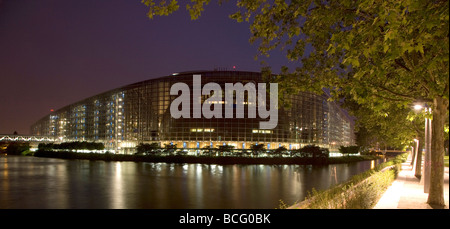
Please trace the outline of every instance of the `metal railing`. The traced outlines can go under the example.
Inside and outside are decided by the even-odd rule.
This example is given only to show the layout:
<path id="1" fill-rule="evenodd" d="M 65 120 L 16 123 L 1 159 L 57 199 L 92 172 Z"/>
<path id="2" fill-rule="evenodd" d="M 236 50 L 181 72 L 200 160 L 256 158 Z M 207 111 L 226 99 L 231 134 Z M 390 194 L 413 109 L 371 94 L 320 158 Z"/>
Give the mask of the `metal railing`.
<path id="1" fill-rule="evenodd" d="M 57 141 L 57 138 L 50 136 L 42 136 L 24 135 L 8 135 L 0 134 L 0 142 L 2 141 L 6 141 L 25 142 L 53 142 Z"/>

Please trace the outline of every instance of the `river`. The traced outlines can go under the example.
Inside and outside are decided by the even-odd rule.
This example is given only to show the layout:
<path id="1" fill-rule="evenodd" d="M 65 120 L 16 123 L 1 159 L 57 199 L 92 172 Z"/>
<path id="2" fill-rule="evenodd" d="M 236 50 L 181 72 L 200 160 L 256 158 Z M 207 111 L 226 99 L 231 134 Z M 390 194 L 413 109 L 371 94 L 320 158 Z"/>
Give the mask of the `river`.
<path id="1" fill-rule="evenodd" d="M 303 199 L 314 188 L 318 190 L 326 189 L 333 185 L 347 180 L 352 176 L 367 170 L 379 163 L 374 161 L 366 161 L 347 164 L 338 164 L 322 166 L 300 165 L 224 165 L 117 162 L 60 159 L 2 155 L 0 159 L 0 209 L 7 209 L 270 209 L 279 208 L 281 200 L 288 205 Z"/>

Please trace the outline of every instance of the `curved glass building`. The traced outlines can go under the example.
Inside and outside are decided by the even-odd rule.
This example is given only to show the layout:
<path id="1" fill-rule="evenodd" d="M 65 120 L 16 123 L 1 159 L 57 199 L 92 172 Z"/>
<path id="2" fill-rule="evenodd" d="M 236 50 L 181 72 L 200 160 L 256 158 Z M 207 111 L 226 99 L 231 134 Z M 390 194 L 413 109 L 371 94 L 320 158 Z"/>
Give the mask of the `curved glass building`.
<path id="1" fill-rule="evenodd" d="M 192 118 L 173 118 L 170 112 L 171 103 L 180 95 L 170 95 L 170 88 L 176 83 L 184 83 L 190 87 L 192 93 L 193 75 L 201 75 L 201 81 L 202 87 L 209 83 L 215 83 L 224 88 L 225 83 L 263 83 L 262 74 L 255 72 L 233 71 L 197 71 L 191 72 L 175 73 L 171 75 L 132 84 L 99 94 L 61 108 L 42 118 L 31 127 L 32 135 L 54 136 L 62 141 L 90 141 L 103 142 L 108 150 L 118 153 L 134 153 L 136 144 L 144 143 L 177 144 L 177 148 L 185 148 L 189 150 L 194 150 L 209 146 L 215 147 L 224 144 L 233 145 L 237 149 L 247 149 L 253 144 L 263 144 L 269 149 L 275 149 L 281 146 L 291 149 L 297 149 L 306 145 L 313 144 L 328 148 L 332 151 L 342 145 L 348 146 L 354 144 L 354 138 L 352 121 L 338 105 L 327 100 L 327 96 L 304 92 L 289 96 L 291 103 L 290 108 L 279 108 L 278 113 L 278 123 L 274 129 L 260 129 L 260 122 L 266 120 L 259 117 L 250 118 L 245 114 L 243 118 L 225 118 L 225 114 L 220 118 Z M 244 114 L 247 113 L 250 100 L 244 100 Z M 200 99 L 202 104 L 207 101 L 208 96 L 202 95 Z M 238 100 L 234 96 L 232 108 L 236 108 Z M 225 100 L 217 102 L 225 104 Z"/>

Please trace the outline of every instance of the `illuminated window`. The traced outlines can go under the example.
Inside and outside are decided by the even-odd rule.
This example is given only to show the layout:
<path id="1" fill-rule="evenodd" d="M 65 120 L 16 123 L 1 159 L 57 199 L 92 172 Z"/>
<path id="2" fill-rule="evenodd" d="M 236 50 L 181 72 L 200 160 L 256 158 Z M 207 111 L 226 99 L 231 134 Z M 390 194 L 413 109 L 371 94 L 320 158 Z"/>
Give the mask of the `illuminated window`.
<path id="1" fill-rule="evenodd" d="M 267 134 L 271 134 L 274 132 L 271 130 L 264 130 L 254 129 L 253 128 L 252 133 Z"/>
<path id="2" fill-rule="evenodd" d="M 214 132 L 215 129 L 190 129 L 191 132 Z"/>
<path id="3" fill-rule="evenodd" d="M 226 104 L 226 102 L 224 101 L 216 101 L 212 100 L 214 101 L 208 101 L 208 104 Z"/>

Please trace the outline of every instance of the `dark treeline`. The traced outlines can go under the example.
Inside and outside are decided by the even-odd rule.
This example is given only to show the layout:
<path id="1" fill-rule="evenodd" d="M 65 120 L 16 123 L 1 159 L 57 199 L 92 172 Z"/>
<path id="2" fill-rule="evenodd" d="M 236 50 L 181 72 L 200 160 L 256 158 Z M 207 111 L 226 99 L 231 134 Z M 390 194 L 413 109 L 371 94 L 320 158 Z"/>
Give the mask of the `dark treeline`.
<path id="1" fill-rule="evenodd" d="M 70 159 L 102 160 L 107 161 L 123 161 L 146 162 L 184 163 L 220 164 L 224 165 L 229 164 L 259 164 L 274 165 L 285 164 L 322 165 L 354 162 L 366 160 L 373 160 L 378 158 L 374 156 L 360 156 L 338 157 L 330 157 L 325 160 L 319 157 L 314 158 L 312 157 L 272 157 L 228 156 L 212 156 L 204 155 L 198 156 L 174 154 L 168 155 L 163 155 L 151 154 L 147 155 L 137 154 L 120 154 L 106 153 L 102 154 L 96 153 L 80 153 L 64 151 L 50 151 L 40 150 L 35 152 L 34 156 L 39 157 L 44 157 Z"/>
<path id="2" fill-rule="evenodd" d="M 38 146 L 38 150 L 83 150 L 81 149 L 90 150 L 104 150 L 105 148 L 103 143 L 89 142 L 84 141 L 82 142 L 67 142 L 58 144 L 50 143 L 40 143 Z"/>
<path id="3" fill-rule="evenodd" d="M 13 155 L 21 155 L 22 153 L 30 150 L 30 146 L 29 143 L 17 142 L 9 142 L 11 143 L 6 143 L 7 145 L 6 149 L 4 151 L 5 153 Z"/>
<path id="4" fill-rule="evenodd" d="M 167 144 L 162 147 L 157 143 L 142 143 L 137 146 L 135 154 L 116 154 L 108 152 L 104 153 L 81 153 L 71 152 L 71 150 L 83 149 L 92 150 L 103 150 L 105 146 L 101 143 L 87 142 L 66 142 L 68 143 L 55 144 L 51 143 L 47 144 L 40 143 L 37 150 L 33 156 L 42 157 L 48 157 L 70 159 L 81 159 L 94 160 L 117 161 L 154 162 L 181 163 L 229 164 L 325 164 L 346 163 L 365 160 L 373 160 L 377 157 L 368 155 L 362 156 L 340 157 L 330 157 L 328 149 L 313 145 L 308 145 L 299 149 L 291 150 L 287 150 L 284 146 L 277 149 L 267 150 L 264 144 L 254 144 L 248 149 L 236 149 L 231 145 L 221 145 L 214 148 L 209 146 L 199 149 L 194 149 L 198 152 L 194 155 L 188 155 L 188 149 L 178 148 L 176 144 Z M 347 155 L 354 151 L 347 150 Z"/>
<path id="5" fill-rule="evenodd" d="M 326 160 L 329 156 L 329 151 L 328 149 L 313 145 L 308 145 L 299 149 L 289 150 L 282 146 L 276 149 L 270 150 L 266 149 L 265 144 L 252 144 L 249 149 L 235 149 L 233 145 L 221 145 L 214 147 L 207 146 L 199 149 L 190 149 L 199 152 L 203 156 L 228 156 L 249 157 L 247 156 L 257 157 L 265 153 L 271 157 L 278 157 L 285 156 L 307 158 L 314 158 Z M 186 155 L 188 149 L 177 148 L 177 145 L 165 144 L 164 147 L 160 147 L 158 143 L 141 143 L 136 148 L 136 154 L 147 155 L 175 154 L 180 155 Z"/>

